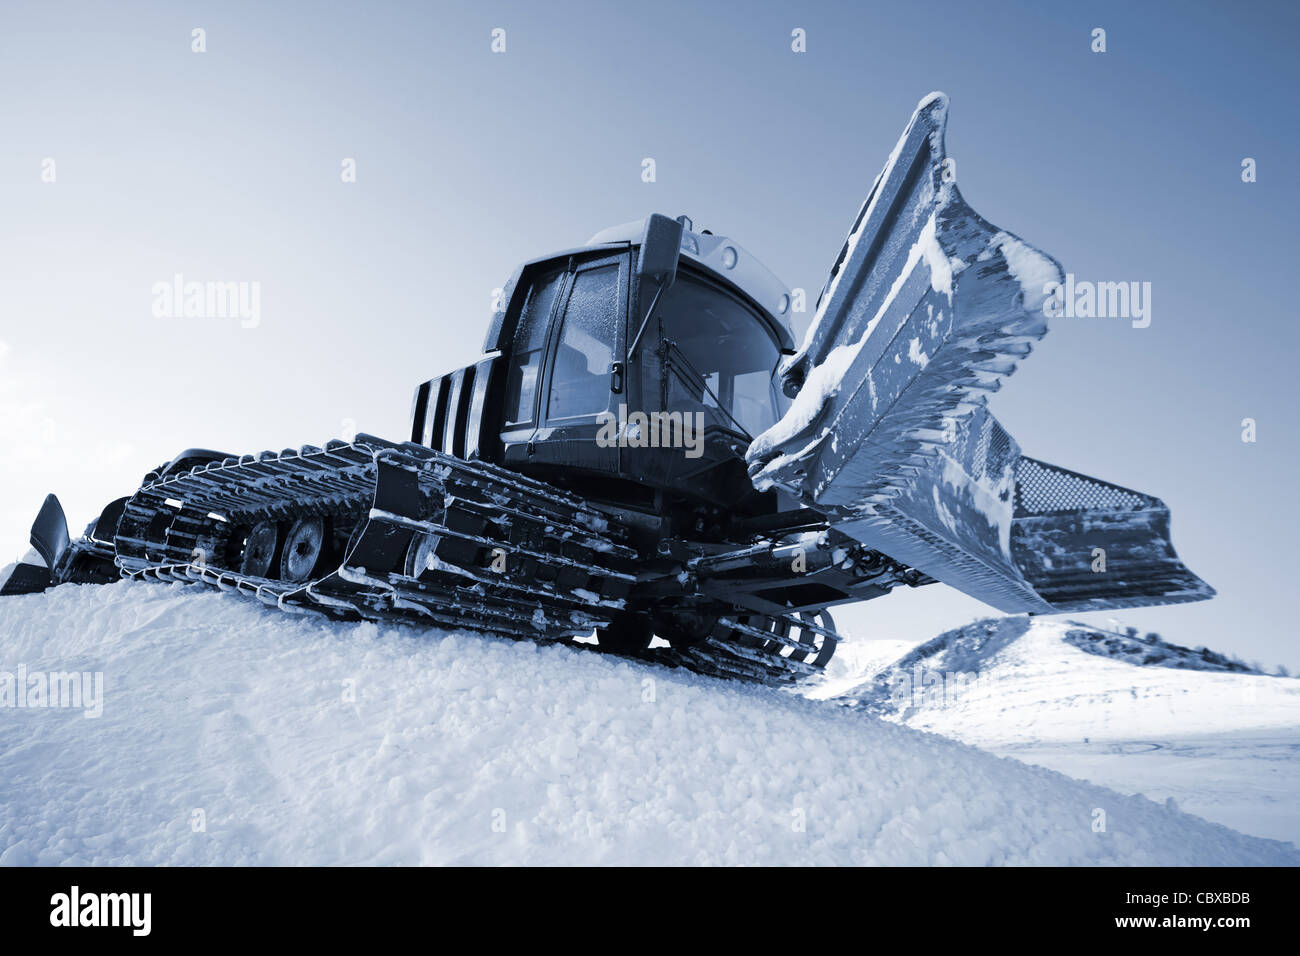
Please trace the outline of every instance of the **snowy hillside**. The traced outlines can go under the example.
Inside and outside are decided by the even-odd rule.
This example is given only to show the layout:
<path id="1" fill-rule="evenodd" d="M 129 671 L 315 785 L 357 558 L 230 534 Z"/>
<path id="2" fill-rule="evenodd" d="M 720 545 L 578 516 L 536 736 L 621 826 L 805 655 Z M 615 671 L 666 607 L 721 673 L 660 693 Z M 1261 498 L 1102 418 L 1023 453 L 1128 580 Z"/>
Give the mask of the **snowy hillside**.
<path id="1" fill-rule="evenodd" d="M 73 586 L 0 602 L 0 672 L 102 671 L 102 715 L 88 720 L 81 710 L 7 706 L 0 710 L 0 859 L 4 863 L 717 863 L 985 863 L 1300 864 L 1300 852 L 1283 844 L 1247 837 L 1144 799 L 1129 797 L 839 707 L 765 689 L 746 689 L 566 648 L 292 616 L 231 596 L 173 586 L 121 583 L 103 588 Z"/>
<path id="2" fill-rule="evenodd" d="M 1210 652 L 1101 632 L 1064 622 L 1018 617 L 973 624 L 925 643 L 886 668 L 872 667 L 856 687 L 840 691 L 865 711 L 1114 788 L 1163 800 L 1173 798 L 1182 809 L 1254 834 L 1300 842 L 1300 766 L 1294 757 L 1300 749 L 1300 680 L 1242 672 L 1244 666 Z"/>
<path id="3" fill-rule="evenodd" d="M 821 700 L 840 697 L 851 693 L 863 684 L 865 680 L 888 668 L 914 648 L 914 642 L 894 639 L 850 639 L 840 643 L 826 669 L 822 680 L 808 686 L 805 692 L 809 698 Z"/>

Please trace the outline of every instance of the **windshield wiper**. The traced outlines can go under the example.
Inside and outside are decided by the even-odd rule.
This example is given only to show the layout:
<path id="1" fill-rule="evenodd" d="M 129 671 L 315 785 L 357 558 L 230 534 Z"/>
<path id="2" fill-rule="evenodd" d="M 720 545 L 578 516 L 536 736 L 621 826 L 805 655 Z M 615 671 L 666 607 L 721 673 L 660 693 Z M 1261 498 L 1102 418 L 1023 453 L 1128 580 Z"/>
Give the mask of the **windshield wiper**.
<path id="1" fill-rule="evenodd" d="M 739 431 L 751 444 L 753 437 L 723 403 L 717 395 L 709 385 L 707 380 L 692 363 L 684 351 L 674 340 L 664 339 L 670 354 L 675 352 L 685 367 L 698 381 L 703 388 L 715 402 L 715 407 L 722 411 L 736 426 Z"/>

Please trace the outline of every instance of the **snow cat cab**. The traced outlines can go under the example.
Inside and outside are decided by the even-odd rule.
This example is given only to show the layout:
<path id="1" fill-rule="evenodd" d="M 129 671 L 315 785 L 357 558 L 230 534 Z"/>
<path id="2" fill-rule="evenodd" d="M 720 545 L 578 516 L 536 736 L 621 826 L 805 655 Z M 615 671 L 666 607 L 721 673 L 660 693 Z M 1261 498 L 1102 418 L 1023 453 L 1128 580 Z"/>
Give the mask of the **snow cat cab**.
<path id="1" fill-rule="evenodd" d="M 776 374 L 782 358 L 794 353 L 789 289 L 732 239 L 692 230 L 689 219 L 652 215 L 647 220 L 606 229 L 584 246 L 523 264 L 505 287 L 500 310 L 494 313 L 480 362 L 420 384 L 415 394 L 410 440 L 459 457 L 484 459 L 575 492 L 588 499 L 639 513 L 656 524 L 683 508 L 692 509 L 691 523 L 708 519 L 708 511 L 742 515 L 777 511 L 777 494 L 755 492 L 743 456 L 754 437 L 776 424 L 789 406 Z"/>

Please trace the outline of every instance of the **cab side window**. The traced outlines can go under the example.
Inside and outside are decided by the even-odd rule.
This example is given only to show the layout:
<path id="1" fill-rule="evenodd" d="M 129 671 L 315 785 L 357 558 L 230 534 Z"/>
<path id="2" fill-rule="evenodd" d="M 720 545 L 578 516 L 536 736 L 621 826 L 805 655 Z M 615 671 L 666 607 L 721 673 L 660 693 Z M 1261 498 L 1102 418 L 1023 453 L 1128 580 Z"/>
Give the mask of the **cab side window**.
<path id="1" fill-rule="evenodd" d="M 557 271 L 540 277 L 531 289 L 522 310 L 515 338 L 515 343 L 507 380 L 505 418 L 508 425 L 528 424 L 534 421 L 538 384 L 546 346 L 548 328 L 556 299 L 564 279 L 564 272 Z"/>
<path id="2" fill-rule="evenodd" d="M 593 415 L 608 408 L 610 400 L 610 381 L 618 315 L 619 266 L 615 263 L 581 271 L 575 275 L 565 310 L 551 376 L 546 417 L 551 420 Z"/>

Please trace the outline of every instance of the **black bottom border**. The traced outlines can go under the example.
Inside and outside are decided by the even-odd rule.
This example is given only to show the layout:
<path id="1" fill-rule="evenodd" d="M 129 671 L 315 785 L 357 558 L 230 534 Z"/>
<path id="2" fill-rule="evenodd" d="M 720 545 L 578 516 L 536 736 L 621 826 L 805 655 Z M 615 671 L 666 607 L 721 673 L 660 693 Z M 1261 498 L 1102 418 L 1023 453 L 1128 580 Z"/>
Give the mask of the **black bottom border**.
<path id="1" fill-rule="evenodd" d="M 1293 936 L 1295 869 L 708 869 L 508 869 L 234 868 L 118 869 L 0 868 L 0 916 L 7 945 L 21 940 L 134 943 L 280 941 L 331 945 L 411 934 L 432 943 L 452 943 L 461 931 L 483 932 L 481 944 L 606 941 L 646 932 L 678 939 L 751 940 L 769 949 L 785 932 L 802 946 L 814 945 L 820 929 L 872 938 L 879 931 L 897 932 L 919 945 L 960 942 L 1122 939 L 1178 942 L 1200 937 L 1220 945 Z M 120 922 L 118 926 L 71 926 L 75 886 L 79 922 Z M 148 935 L 143 930 L 145 893 L 148 897 Z"/>

